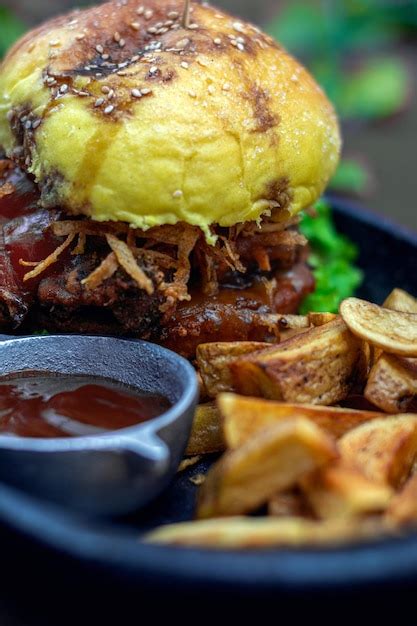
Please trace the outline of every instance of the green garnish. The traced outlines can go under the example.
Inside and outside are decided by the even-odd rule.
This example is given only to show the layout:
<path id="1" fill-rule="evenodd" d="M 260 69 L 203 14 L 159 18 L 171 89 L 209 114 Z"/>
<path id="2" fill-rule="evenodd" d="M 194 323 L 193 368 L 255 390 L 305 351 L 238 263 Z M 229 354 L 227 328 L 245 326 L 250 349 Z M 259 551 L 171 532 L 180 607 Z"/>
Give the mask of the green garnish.
<path id="1" fill-rule="evenodd" d="M 316 290 L 304 299 L 300 312 L 318 311 L 337 312 L 339 304 L 343 299 L 352 295 L 362 282 L 364 273 L 354 265 L 358 255 L 358 249 L 348 238 L 337 232 L 332 217 L 331 210 L 328 204 L 322 200 L 315 204 L 316 217 L 304 213 L 300 226 L 300 230 L 310 242 L 312 252 L 309 258 L 309 262 L 316 280 Z"/>

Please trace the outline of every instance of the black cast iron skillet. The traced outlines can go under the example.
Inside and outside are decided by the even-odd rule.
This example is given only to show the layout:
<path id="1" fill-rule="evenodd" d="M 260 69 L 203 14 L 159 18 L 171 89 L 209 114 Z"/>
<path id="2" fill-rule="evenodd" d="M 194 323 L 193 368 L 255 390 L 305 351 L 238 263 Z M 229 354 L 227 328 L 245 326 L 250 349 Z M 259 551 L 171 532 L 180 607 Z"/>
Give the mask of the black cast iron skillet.
<path id="1" fill-rule="evenodd" d="M 48 507 L 4 487 L 0 487 L 0 518 L 7 536 L 15 538 L 14 545 L 31 547 L 38 556 L 45 548 L 57 572 L 64 566 L 74 572 L 90 571 L 100 581 L 111 580 L 116 590 L 118 581 L 137 590 L 138 598 L 144 597 L 139 591 L 145 589 L 158 596 L 160 591 L 174 590 L 178 599 L 187 592 L 210 594 L 210 602 L 228 592 L 237 592 L 243 597 L 258 594 L 272 598 L 288 594 L 347 589 L 375 589 L 417 581 L 417 535 L 412 533 L 401 538 L 374 541 L 364 544 L 328 549 L 281 549 L 242 551 L 212 551 L 148 545 L 141 542 L 140 536 L 143 531 L 157 524 L 183 520 L 192 516 L 196 488 L 189 481 L 190 476 L 201 471 L 207 465 L 205 461 L 188 472 L 178 475 L 174 482 L 154 504 L 139 514 L 105 524 L 93 524 Z M 337 227 L 360 246 L 360 264 L 365 272 L 365 282 L 358 295 L 380 303 L 393 287 L 400 287 L 417 295 L 417 236 L 353 205 L 334 199 Z"/>

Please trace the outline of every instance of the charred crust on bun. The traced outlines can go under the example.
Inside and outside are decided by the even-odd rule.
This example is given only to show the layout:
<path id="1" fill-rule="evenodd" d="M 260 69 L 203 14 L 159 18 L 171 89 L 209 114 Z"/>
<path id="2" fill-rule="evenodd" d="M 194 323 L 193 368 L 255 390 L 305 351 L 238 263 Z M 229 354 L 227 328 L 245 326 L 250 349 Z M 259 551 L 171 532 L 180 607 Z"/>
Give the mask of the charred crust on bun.
<path id="1" fill-rule="evenodd" d="M 333 107 L 308 72 L 275 42 L 256 27 L 206 5 L 191 2 L 186 24 L 182 18 L 183 0 L 116 0 L 51 20 L 19 41 L 0 65 L 0 144 L 8 160 L 0 161 L 0 210 L 6 206 L 5 222 L 0 227 L 4 242 L 0 249 L 0 326 L 21 325 L 27 317 L 52 330 L 127 333 L 161 342 L 192 358 L 198 343 L 216 340 L 274 340 L 276 313 L 295 312 L 303 297 L 315 287 L 308 264 L 307 240 L 297 232 L 298 212 L 316 201 L 337 165 L 340 147 L 339 129 Z"/>

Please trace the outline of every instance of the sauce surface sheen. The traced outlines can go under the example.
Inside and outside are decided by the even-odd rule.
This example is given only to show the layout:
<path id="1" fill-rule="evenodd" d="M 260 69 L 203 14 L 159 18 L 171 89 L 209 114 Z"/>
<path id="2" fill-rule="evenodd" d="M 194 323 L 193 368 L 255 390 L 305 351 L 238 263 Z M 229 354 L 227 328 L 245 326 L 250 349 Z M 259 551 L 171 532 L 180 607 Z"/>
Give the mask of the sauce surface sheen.
<path id="1" fill-rule="evenodd" d="M 0 434 L 37 438 L 74 437 L 98 434 L 136 425 L 162 414 L 171 406 L 170 401 L 161 395 L 141 392 L 119 384 L 99 378 L 63 376 L 53 377 L 40 375 L 0 381 Z"/>

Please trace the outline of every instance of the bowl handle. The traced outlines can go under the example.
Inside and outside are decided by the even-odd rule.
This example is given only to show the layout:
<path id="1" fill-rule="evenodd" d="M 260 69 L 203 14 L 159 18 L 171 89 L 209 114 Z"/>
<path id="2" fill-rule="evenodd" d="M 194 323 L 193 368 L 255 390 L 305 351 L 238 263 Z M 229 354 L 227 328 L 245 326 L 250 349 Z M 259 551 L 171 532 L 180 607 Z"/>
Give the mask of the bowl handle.
<path id="1" fill-rule="evenodd" d="M 54 440 L 44 440 L 37 445 L 36 441 L 28 447 L 23 439 L 2 437 L 0 443 L 0 480 L 12 486 L 17 487 L 36 496 L 87 514 L 96 516 L 125 514 L 146 504 L 162 491 L 176 471 L 175 460 L 168 445 L 151 432 L 145 432 L 136 435 L 116 434 L 97 438 L 88 445 L 85 440 L 81 446 L 76 438 L 67 440 L 64 448 L 54 449 Z"/>

